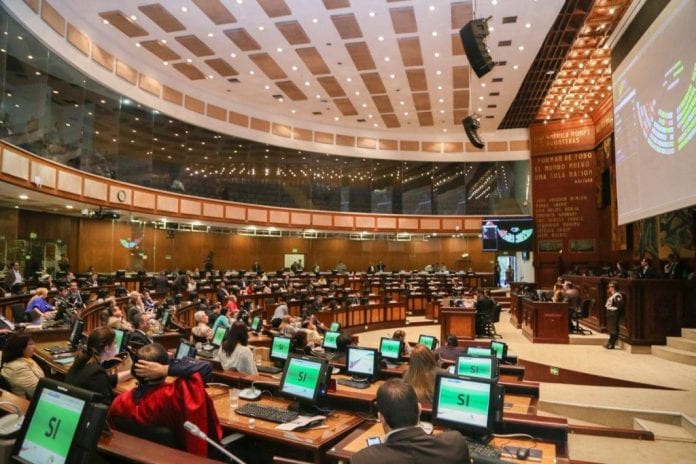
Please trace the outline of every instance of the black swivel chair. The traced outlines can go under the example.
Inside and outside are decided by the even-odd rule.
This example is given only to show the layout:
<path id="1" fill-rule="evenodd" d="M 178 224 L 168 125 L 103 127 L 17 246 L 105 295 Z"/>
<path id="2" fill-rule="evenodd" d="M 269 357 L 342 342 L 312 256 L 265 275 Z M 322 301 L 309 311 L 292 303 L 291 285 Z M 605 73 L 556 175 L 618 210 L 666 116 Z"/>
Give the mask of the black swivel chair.
<path id="1" fill-rule="evenodd" d="M 25 306 L 20 303 L 15 303 L 11 305 L 13 315 L 14 323 L 17 324 L 25 322 L 28 322 L 27 316 L 25 312 Z"/>
<path id="2" fill-rule="evenodd" d="M 590 309 L 594 303 L 594 300 L 590 299 L 586 299 L 582 301 L 580 306 L 574 309 L 571 314 L 571 318 L 574 324 L 573 324 L 571 332 L 572 334 L 585 335 L 591 335 L 593 332 L 580 326 L 580 320 L 589 317 Z"/>

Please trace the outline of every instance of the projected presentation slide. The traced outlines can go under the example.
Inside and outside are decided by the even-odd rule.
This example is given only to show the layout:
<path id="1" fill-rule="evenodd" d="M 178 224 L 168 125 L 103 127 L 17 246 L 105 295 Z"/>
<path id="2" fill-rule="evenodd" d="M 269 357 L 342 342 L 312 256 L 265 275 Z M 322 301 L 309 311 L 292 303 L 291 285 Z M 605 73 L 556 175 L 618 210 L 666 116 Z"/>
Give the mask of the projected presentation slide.
<path id="1" fill-rule="evenodd" d="M 489 400 L 489 391 L 490 385 L 481 383 L 471 382 L 459 379 L 446 378 L 442 378 L 438 403 L 437 417 L 443 420 L 453 421 L 463 424 L 468 424 L 482 427 L 486 427 L 488 422 Z"/>
<path id="2" fill-rule="evenodd" d="M 291 362 L 287 368 L 287 373 L 284 382 L 283 391 L 288 394 L 307 399 L 313 399 L 315 390 L 317 385 L 321 369 L 321 363 L 314 362 L 295 358 L 291 358 Z"/>
<path id="3" fill-rule="evenodd" d="M 696 177 L 696 48 L 696 29 L 693 22 L 696 17 L 696 3 L 692 0 L 673 0 L 660 14 L 616 69 L 613 79 L 617 198 L 619 224 L 627 223 L 696 204 L 696 191 L 693 187 L 693 181 Z"/>
<path id="4" fill-rule="evenodd" d="M 400 356 L 400 347 L 401 343 L 397 340 L 386 339 L 382 339 L 381 343 L 380 352 L 384 358 L 394 360 L 398 360 Z"/>
<path id="5" fill-rule="evenodd" d="M 44 389 L 39 400 L 20 451 L 19 456 L 29 462 L 62 464 L 66 462 L 67 456 L 75 434 L 84 405 L 84 401 L 49 389 Z"/>
<path id="6" fill-rule="evenodd" d="M 492 358 L 460 357 L 457 367 L 457 374 L 459 375 L 475 377 L 488 378 L 488 379 L 492 378 L 491 368 Z"/>
<path id="7" fill-rule="evenodd" d="M 370 350 L 351 349 L 350 352 L 348 369 L 350 372 L 359 373 L 367 375 L 372 375 L 374 366 L 374 352 Z"/>

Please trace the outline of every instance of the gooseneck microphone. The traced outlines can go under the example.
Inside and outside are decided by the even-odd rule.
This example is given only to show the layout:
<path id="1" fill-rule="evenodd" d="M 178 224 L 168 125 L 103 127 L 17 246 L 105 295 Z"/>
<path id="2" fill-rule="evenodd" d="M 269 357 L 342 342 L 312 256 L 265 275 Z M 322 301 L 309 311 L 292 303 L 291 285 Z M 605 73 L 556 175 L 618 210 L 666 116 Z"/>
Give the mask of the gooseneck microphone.
<path id="1" fill-rule="evenodd" d="M 211 439 L 203 432 L 202 432 L 198 426 L 189 421 L 185 421 L 184 426 L 185 430 L 197 437 L 204 440 L 216 448 L 221 452 L 227 456 L 230 460 L 239 464 L 247 464 L 238 458 L 233 454 L 217 443 Z"/>

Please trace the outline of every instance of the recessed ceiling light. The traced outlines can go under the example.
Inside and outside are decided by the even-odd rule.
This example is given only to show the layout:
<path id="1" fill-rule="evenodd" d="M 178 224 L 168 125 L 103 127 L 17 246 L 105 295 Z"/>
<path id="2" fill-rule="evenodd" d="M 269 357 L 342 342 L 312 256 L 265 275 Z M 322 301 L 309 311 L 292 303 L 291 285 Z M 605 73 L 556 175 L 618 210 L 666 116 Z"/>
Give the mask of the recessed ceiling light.
<path id="1" fill-rule="evenodd" d="M 406 103 L 404 101 L 400 101 L 399 103 L 400 105 L 404 105 Z"/>
<path id="2" fill-rule="evenodd" d="M 336 115 L 334 118 L 335 121 L 338 121 L 339 119 L 338 115 L 337 117 Z"/>
<path id="3" fill-rule="evenodd" d="M 309 86 L 310 84 L 310 82 L 309 81 L 305 81 L 304 84 L 305 86 Z"/>
<path id="4" fill-rule="evenodd" d="M 164 44 L 168 43 L 167 42 L 167 40 L 165 39 L 161 39 L 161 43 Z"/>
<path id="5" fill-rule="evenodd" d="M 441 114 L 444 114 L 445 112 L 444 108 L 443 110 L 442 108 L 440 111 Z"/>
<path id="6" fill-rule="evenodd" d="M 261 31 L 263 31 L 265 29 L 264 26 L 260 25 L 262 26 L 258 26 L 258 30 Z"/>
<path id="7" fill-rule="evenodd" d="M 243 2 L 243 0 L 237 0 L 237 3 L 241 5 Z"/>
<path id="8" fill-rule="evenodd" d="M 497 6 L 498 1 L 496 0 L 491 0 L 491 4 L 495 6 L 496 4 Z"/>
<path id="9" fill-rule="evenodd" d="M 484 82 L 482 82 L 481 85 L 481 87 L 486 87 L 486 83 Z"/>
<path id="10" fill-rule="evenodd" d="M 385 58 L 384 56 L 384 61 L 387 62 L 391 61 L 390 60 L 390 57 L 386 56 Z"/>
<path id="11" fill-rule="evenodd" d="M 346 80 L 348 82 L 352 82 L 352 78 L 351 77 L 347 77 Z"/>
<path id="12" fill-rule="evenodd" d="M 136 43 L 135 46 L 137 47 L 141 47 L 141 44 L 140 43 Z"/>
<path id="13" fill-rule="evenodd" d="M 181 10 L 182 12 L 186 12 L 188 11 L 187 7 L 183 6 L 182 5 Z"/>
<path id="14" fill-rule="evenodd" d="M 494 31 L 494 27 L 493 26 L 489 26 L 488 28 L 489 32 L 493 32 Z"/>
<path id="15" fill-rule="evenodd" d="M 277 50 L 277 52 L 282 53 L 283 51 L 284 50 L 280 47 L 278 47 Z"/>
<path id="16" fill-rule="evenodd" d="M 232 52 L 230 55 L 232 58 L 236 58 L 237 54 L 236 56 L 236 53 Z"/>
<path id="17" fill-rule="evenodd" d="M 531 23 L 526 23 L 525 26 L 525 28 L 529 28 L 527 29 L 531 28 Z"/>
<path id="18" fill-rule="evenodd" d="M 410 114 L 408 112 L 404 112 L 404 116 L 408 116 Z"/>
<path id="19" fill-rule="evenodd" d="M 163 65 L 167 66 L 169 63 L 167 61 L 163 61 Z"/>
<path id="20" fill-rule="evenodd" d="M 20 194 L 19 197 L 19 199 L 23 200 L 27 200 L 29 198 L 28 196 L 24 194 Z"/>
<path id="21" fill-rule="evenodd" d="M 312 21 L 314 24 L 318 23 L 318 19 L 317 18 L 313 18 Z"/>
<path id="22" fill-rule="evenodd" d="M 380 41 L 384 41 L 384 37 L 382 36 L 378 36 L 378 40 Z"/>
<path id="23" fill-rule="evenodd" d="M 209 38 L 210 37 L 214 37 L 214 33 L 211 32 L 207 34 Z"/>
<path id="24" fill-rule="evenodd" d="M 358 96 L 360 95 L 360 92 L 359 91 L 355 91 L 355 95 Z"/>
<path id="25" fill-rule="evenodd" d="M 368 107 L 367 106 L 367 104 L 366 103 L 362 103 L 361 107 L 362 106 L 364 108 Z"/>
<path id="26" fill-rule="evenodd" d="M 320 94 L 316 94 L 316 99 L 320 99 L 321 98 Z"/>
<path id="27" fill-rule="evenodd" d="M 192 63 L 192 59 L 191 58 L 187 58 L 186 60 L 188 63 Z"/>
<path id="28" fill-rule="evenodd" d="M 438 90 L 442 90 L 443 88 L 443 86 L 442 85 L 438 85 L 437 88 Z"/>
<path id="29" fill-rule="evenodd" d="M 57 90 L 53 90 L 52 93 L 55 94 L 59 94 L 59 91 Z"/>
<path id="30" fill-rule="evenodd" d="M 131 15 L 130 18 L 132 21 L 136 21 L 137 19 L 138 18 L 134 15 Z"/>
<path id="31" fill-rule="evenodd" d="M 437 37 L 438 34 L 437 31 L 433 31 L 432 34 L 433 37 Z"/>
<path id="32" fill-rule="evenodd" d="M 250 70 L 249 73 L 250 75 L 254 75 L 256 73 L 252 70 Z"/>
<path id="33" fill-rule="evenodd" d="M 291 111 L 292 114 L 295 114 L 296 112 L 295 108 L 294 110 L 293 108 Z"/>
<path id="34" fill-rule="evenodd" d="M 378 124 L 377 123 L 373 123 L 373 127 L 378 127 Z"/>
<path id="35" fill-rule="evenodd" d="M 521 44 L 518 48 L 518 50 L 522 51 L 524 50 L 524 46 L 522 45 Z"/>
<path id="36" fill-rule="evenodd" d="M 444 103 L 444 98 L 439 98 L 439 103 Z"/>
<path id="37" fill-rule="evenodd" d="M 65 206 L 67 209 L 73 209 L 74 207 L 73 205 L 69 205 L 69 204 Z"/>
<path id="38" fill-rule="evenodd" d="M 392 79 L 395 79 L 395 74 L 390 74 L 390 78 Z"/>
<path id="39" fill-rule="evenodd" d="M 434 55 L 437 59 L 440 55 L 440 54 L 439 52 L 435 52 Z"/>
<path id="40" fill-rule="evenodd" d="M 28 55 L 27 58 L 31 60 L 34 58 L 33 55 Z"/>
<path id="41" fill-rule="evenodd" d="M 434 5 L 430 5 L 429 8 L 430 11 L 434 11 L 435 10 L 435 6 Z"/>
<path id="42" fill-rule="evenodd" d="M 479 96 L 479 100 L 484 100 L 484 96 Z"/>
<path id="43" fill-rule="evenodd" d="M 297 71 L 298 69 L 299 68 L 295 65 L 293 65 L 292 68 L 293 71 Z"/>
<path id="44" fill-rule="evenodd" d="M 443 132 L 447 132 L 447 128 L 443 128 Z"/>
<path id="45" fill-rule="evenodd" d="M 105 19 L 102 20 L 103 24 L 108 25 L 109 23 L 109 21 Z"/>
<path id="46" fill-rule="evenodd" d="M 374 17 L 375 16 L 375 12 L 374 11 L 370 11 L 369 14 L 370 17 Z"/>
<path id="47" fill-rule="evenodd" d="M 513 68 L 514 69 L 516 70 L 520 67 L 518 65 L 514 65 Z"/>

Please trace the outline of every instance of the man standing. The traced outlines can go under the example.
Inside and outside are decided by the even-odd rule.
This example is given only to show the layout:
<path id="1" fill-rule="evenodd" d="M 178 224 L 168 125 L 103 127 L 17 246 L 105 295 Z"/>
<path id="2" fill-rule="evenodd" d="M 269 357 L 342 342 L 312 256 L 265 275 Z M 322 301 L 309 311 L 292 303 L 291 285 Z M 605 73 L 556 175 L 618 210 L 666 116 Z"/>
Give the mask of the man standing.
<path id="1" fill-rule="evenodd" d="M 351 459 L 351 464 L 389 464 L 394 463 L 409 464 L 469 463 L 469 450 L 464 438 L 458 431 L 449 431 L 429 436 L 419 425 L 420 406 L 415 391 L 412 386 L 399 379 L 389 379 L 378 389 L 377 398 L 378 417 L 386 434 L 383 443 L 367 447 L 353 455 Z"/>
<path id="2" fill-rule="evenodd" d="M 624 306 L 624 300 L 622 295 L 618 290 L 616 281 L 611 281 L 608 285 L 609 296 L 605 304 L 606 312 L 606 322 L 607 330 L 610 335 L 607 345 L 603 346 L 607 349 L 614 349 L 619 335 L 619 316 Z"/>
<path id="3" fill-rule="evenodd" d="M 5 286 L 8 291 L 14 293 L 18 293 L 23 285 L 23 280 L 21 274 L 19 270 L 19 262 L 13 260 L 10 264 L 5 276 Z"/>

